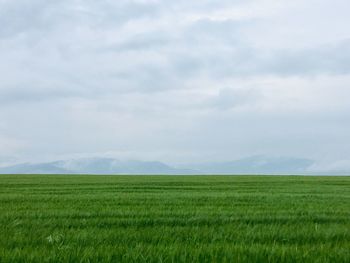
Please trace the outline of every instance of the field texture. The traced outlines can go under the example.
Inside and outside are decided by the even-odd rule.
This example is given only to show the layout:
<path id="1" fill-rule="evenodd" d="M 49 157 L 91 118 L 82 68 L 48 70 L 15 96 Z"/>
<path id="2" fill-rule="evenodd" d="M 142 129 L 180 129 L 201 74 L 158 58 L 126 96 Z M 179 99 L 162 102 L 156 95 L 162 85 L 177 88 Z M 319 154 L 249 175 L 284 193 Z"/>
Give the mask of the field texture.
<path id="1" fill-rule="evenodd" d="M 350 262 L 350 177 L 207 176 L 92 176 L 64 175 L 60 176 L 46 175 L 0 175 L 0 262 L 258 262 Z"/>

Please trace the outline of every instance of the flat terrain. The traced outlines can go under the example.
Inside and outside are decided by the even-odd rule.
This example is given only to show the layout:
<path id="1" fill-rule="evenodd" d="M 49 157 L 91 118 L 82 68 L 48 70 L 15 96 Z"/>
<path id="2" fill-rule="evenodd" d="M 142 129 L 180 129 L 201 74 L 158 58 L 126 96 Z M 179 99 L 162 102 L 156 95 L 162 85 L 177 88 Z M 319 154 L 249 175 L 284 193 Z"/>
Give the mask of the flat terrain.
<path id="1" fill-rule="evenodd" d="M 350 262 L 350 177 L 242 176 L 96 176 L 62 175 L 0 175 L 0 262 L 258 262 Z"/>

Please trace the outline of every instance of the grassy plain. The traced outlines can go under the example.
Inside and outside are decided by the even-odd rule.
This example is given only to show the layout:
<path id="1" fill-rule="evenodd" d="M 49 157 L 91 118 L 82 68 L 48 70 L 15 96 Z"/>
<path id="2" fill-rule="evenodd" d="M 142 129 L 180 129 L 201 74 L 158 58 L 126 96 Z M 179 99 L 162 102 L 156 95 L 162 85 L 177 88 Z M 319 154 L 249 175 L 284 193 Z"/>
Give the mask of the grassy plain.
<path id="1" fill-rule="evenodd" d="M 94 176 L 72 175 L 0 175 L 0 262 L 257 262 L 350 262 L 350 177 L 254 176 Z"/>

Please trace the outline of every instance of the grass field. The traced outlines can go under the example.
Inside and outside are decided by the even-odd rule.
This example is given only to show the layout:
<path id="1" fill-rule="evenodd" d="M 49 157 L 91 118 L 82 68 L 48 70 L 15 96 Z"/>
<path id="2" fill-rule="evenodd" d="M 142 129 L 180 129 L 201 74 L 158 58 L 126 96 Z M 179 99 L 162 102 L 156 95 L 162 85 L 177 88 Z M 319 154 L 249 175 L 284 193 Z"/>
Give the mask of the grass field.
<path id="1" fill-rule="evenodd" d="M 0 262 L 258 262 L 350 262 L 350 177 L 240 176 L 129 176 L 27 175 L 0 175 Z"/>

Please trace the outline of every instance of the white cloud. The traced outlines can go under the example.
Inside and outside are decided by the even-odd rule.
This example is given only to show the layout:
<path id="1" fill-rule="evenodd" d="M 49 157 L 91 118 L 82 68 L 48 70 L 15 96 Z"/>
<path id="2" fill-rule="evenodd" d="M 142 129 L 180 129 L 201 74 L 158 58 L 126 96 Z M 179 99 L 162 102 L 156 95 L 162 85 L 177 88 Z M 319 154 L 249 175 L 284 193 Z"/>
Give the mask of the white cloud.
<path id="1" fill-rule="evenodd" d="M 152 156 L 159 160 L 173 161 L 206 160 L 210 159 L 225 160 L 254 154 L 293 155 L 321 160 L 345 159 L 350 153 L 343 145 L 349 139 L 350 129 L 347 119 L 350 113 L 347 99 L 349 95 L 350 45 L 347 25 L 350 21 L 346 12 L 349 3 L 343 0 L 281 1 L 181 1 L 51 1 L 1 0 L 0 5 L 0 22 L 5 26 L 0 29 L 0 104 L 1 134 L 7 134 L 1 138 L 0 156 L 19 155 L 21 159 L 32 158 L 42 159 L 46 156 L 69 156 L 73 154 L 114 153 L 114 155 L 146 159 Z M 332 18 L 325 20 L 326 14 Z"/>

